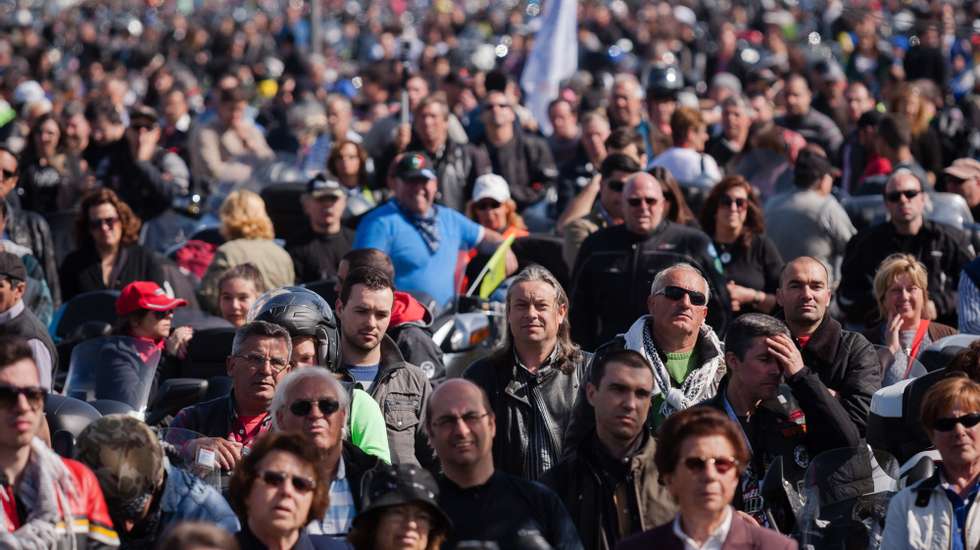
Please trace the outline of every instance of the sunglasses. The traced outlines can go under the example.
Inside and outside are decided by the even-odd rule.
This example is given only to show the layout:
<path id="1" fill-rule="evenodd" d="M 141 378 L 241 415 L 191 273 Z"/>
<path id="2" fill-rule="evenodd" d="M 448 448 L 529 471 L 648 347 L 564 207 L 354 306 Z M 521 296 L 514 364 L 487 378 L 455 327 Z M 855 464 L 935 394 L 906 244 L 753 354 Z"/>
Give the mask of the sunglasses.
<path id="1" fill-rule="evenodd" d="M 739 210 L 745 208 L 747 204 L 747 199 L 739 197 L 735 198 L 727 196 L 721 196 L 720 199 L 720 204 L 725 207 L 730 208 L 734 207 Z"/>
<path id="2" fill-rule="evenodd" d="M 48 393 L 44 388 L 33 386 L 21 387 L 6 385 L 0 385 L 0 408 L 9 409 L 13 408 L 18 402 L 21 395 L 25 397 L 32 409 L 36 409 L 43 404 Z"/>
<path id="3" fill-rule="evenodd" d="M 113 229 L 119 221 L 119 217 L 109 217 L 107 218 L 93 219 L 89 221 L 88 225 L 90 229 L 95 230 L 101 229 L 104 226 L 110 229 Z"/>
<path id="4" fill-rule="evenodd" d="M 969 429 L 980 423 L 980 413 L 972 413 L 963 416 L 951 418 L 940 418 L 935 420 L 933 424 L 933 430 L 941 432 L 948 432 L 953 430 L 957 424 L 962 424 L 964 428 Z"/>
<path id="5" fill-rule="evenodd" d="M 906 199 L 911 200 L 917 196 L 922 192 L 919 190 L 906 190 L 902 191 L 894 191 L 885 193 L 885 199 L 889 202 L 895 203 L 899 202 L 901 197 L 904 196 Z"/>
<path id="6" fill-rule="evenodd" d="M 297 493 L 305 494 L 313 491 L 316 486 L 315 480 L 303 476 L 287 474 L 283 472 L 271 470 L 266 470 L 258 476 L 265 484 L 275 488 L 281 488 L 288 479 Z"/>
<path id="7" fill-rule="evenodd" d="M 713 465 L 715 470 L 720 474 L 725 474 L 734 468 L 739 464 L 737 460 L 733 458 L 717 457 L 710 458 L 706 457 L 688 457 L 683 460 L 684 466 L 691 472 L 701 473 L 705 471 L 709 463 Z"/>
<path id="8" fill-rule="evenodd" d="M 707 299 L 706 295 L 700 292 L 691 290 L 676 286 L 667 286 L 657 294 L 661 294 L 673 301 L 680 301 L 686 295 L 688 296 L 692 305 L 697 306 L 703 306 L 707 304 Z"/>
<path id="9" fill-rule="evenodd" d="M 614 180 L 610 180 L 606 182 L 606 186 L 612 191 L 620 194 L 623 190 L 625 185 L 625 181 L 616 179 Z"/>
<path id="10" fill-rule="evenodd" d="M 638 207 L 645 203 L 648 206 L 653 207 L 658 203 L 660 199 L 655 198 L 651 197 L 635 197 L 627 199 L 627 203 L 632 207 Z"/>
<path id="11" fill-rule="evenodd" d="M 157 320 L 161 320 L 165 318 L 169 317 L 173 315 L 175 310 L 171 309 L 170 310 L 162 311 L 150 310 L 150 312 Z"/>
<path id="12" fill-rule="evenodd" d="M 329 416 L 339 410 L 339 402 L 332 399 L 322 399 L 318 400 L 299 400 L 292 403 L 289 408 L 290 412 L 297 417 L 305 417 L 309 415 L 315 405 L 324 416 Z"/>
<path id="13" fill-rule="evenodd" d="M 502 203 L 492 200 L 486 201 L 481 201 L 475 204 L 475 208 L 482 211 L 485 210 L 496 209 L 500 207 Z"/>

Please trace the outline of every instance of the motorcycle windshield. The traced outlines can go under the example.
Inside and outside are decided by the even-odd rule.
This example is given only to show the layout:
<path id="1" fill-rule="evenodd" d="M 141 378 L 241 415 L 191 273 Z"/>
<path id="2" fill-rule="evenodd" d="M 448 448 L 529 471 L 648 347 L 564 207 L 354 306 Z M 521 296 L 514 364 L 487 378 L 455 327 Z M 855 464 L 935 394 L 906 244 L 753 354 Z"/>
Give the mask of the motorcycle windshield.
<path id="1" fill-rule="evenodd" d="M 206 450 L 197 450 L 196 446 L 192 445 L 193 441 L 206 437 L 202 434 L 191 430 L 176 428 L 158 428 L 157 434 L 166 455 L 171 465 L 191 473 L 216 490 L 221 492 L 221 473 L 212 453 Z"/>
<path id="2" fill-rule="evenodd" d="M 926 367 L 915 358 L 910 358 L 903 350 L 896 353 L 892 353 L 887 346 L 876 345 L 875 349 L 882 367 L 882 387 L 886 387 L 904 380 L 917 378 L 928 373 Z"/>
<path id="3" fill-rule="evenodd" d="M 888 502 L 898 489 L 897 479 L 899 464 L 888 452 L 862 447 L 835 449 L 820 454 L 812 460 L 805 475 L 803 491 L 804 503 L 799 525 L 802 536 L 802 548 L 810 545 L 817 550 L 824 548 L 876 548 L 887 511 Z"/>
<path id="4" fill-rule="evenodd" d="M 111 400 L 125 403 L 141 414 L 146 410 L 158 365 L 161 359 L 161 349 L 151 341 L 127 336 L 108 336 L 80 342 L 72 351 L 64 392 L 67 396 L 89 402 L 97 400 Z"/>

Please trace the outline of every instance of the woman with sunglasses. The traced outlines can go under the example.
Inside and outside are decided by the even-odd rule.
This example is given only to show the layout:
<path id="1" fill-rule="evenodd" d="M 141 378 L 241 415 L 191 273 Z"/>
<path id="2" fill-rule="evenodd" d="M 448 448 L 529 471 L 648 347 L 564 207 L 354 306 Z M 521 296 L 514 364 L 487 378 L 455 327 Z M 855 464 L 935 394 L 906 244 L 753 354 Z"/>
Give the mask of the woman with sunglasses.
<path id="1" fill-rule="evenodd" d="M 661 478 L 676 501 L 680 510 L 674 520 L 654 529 L 626 539 L 616 546 L 617 550 L 637 550 L 649 548 L 717 548 L 724 550 L 747 548 L 763 550 L 797 548 L 796 542 L 775 532 L 760 527 L 752 520 L 734 510 L 731 505 L 742 473 L 748 463 L 750 455 L 740 428 L 722 412 L 706 407 L 693 407 L 672 415 L 661 427 L 654 459 Z"/>
<path id="2" fill-rule="evenodd" d="M 753 187 L 742 176 L 727 176 L 713 187 L 705 202 L 701 215 L 701 225 L 706 233 L 711 237 L 728 281 L 727 288 L 731 301 L 733 313 L 740 314 L 748 312 L 770 313 L 776 305 L 775 292 L 779 285 L 779 276 L 784 263 L 778 250 L 769 238 L 764 235 L 764 220 Z"/>
<path id="3" fill-rule="evenodd" d="M 980 507 L 974 508 L 980 483 L 980 384 L 961 375 L 937 382 L 924 396 L 921 411 L 921 418 L 927 434 L 941 456 L 941 462 L 932 476 L 907 487 L 892 498 L 889 505 L 881 547 L 893 550 L 946 549 L 977 548 L 980 544 Z"/>
<path id="4" fill-rule="evenodd" d="M 89 291 L 109 289 L 119 289 L 134 281 L 153 281 L 163 285 L 165 278 L 161 265 L 152 253 L 137 243 L 142 222 L 124 202 L 111 189 L 101 188 L 92 191 L 82 198 L 75 229 L 76 249 L 65 258 L 59 271 L 63 300 L 67 301 L 77 295 Z"/>
<path id="5" fill-rule="evenodd" d="M 521 215 L 517 213 L 517 204 L 511 197 L 508 184 L 503 177 L 492 173 L 480 176 L 476 179 L 472 198 L 466 205 L 465 212 L 467 216 L 484 227 L 500 233 L 505 240 L 511 236 L 517 238 L 527 236 L 529 232 Z M 479 256 L 477 249 L 473 249 L 461 254 L 466 265 L 466 276 L 461 281 L 460 292 L 464 294 L 473 278 L 478 276 L 490 256 Z"/>
<path id="6" fill-rule="evenodd" d="M 241 521 L 242 529 L 236 536 L 242 550 L 315 550 L 338 550 L 346 547 L 343 543 L 327 537 L 307 535 L 303 528 L 312 520 L 323 516 L 329 503 L 329 482 L 321 468 L 317 467 L 317 452 L 301 434 L 270 432 L 260 437 L 252 447 L 251 452 L 239 462 L 229 483 L 228 500 Z"/>

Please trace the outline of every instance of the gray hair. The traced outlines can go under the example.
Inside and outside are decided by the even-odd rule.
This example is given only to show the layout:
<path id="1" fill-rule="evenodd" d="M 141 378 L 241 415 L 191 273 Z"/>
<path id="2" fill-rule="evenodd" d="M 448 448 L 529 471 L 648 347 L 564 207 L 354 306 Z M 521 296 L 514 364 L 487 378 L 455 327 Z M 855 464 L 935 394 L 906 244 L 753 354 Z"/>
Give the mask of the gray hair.
<path id="1" fill-rule="evenodd" d="M 279 325 L 264 321 L 258 320 L 246 324 L 238 328 L 235 333 L 232 345 L 231 355 L 235 356 L 239 355 L 242 347 L 248 339 L 254 337 L 277 338 L 285 341 L 287 352 L 287 364 L 291 358 L 292 346 L 292 341 L 288 331 Z"/>
<path id="2" fill-rule="evenodd" d="M 273 429 L 277 431 L 281 429 L 277 416 L 279 412 L 289 406 L 288 397 L 294 387 L 302 386 L 313 380 L 323 382 L 336 394 L 340 412 L 346 416 L 351 398 L 343 386 L 332 372 L 322 367 L 302 367 L 293 370 L 276 385 L 276 389 L 269 408 Z M 346 436 L 346 420 L 344 430 Z"/>
<path id="3" fill-rule="evenodd" d="M 885 186 L 886 188 L 894 183 L 896 183 L 902 178 L 912 178 L 920 185 L 920 191 L 925 191 L 920 180 L 916 174 L 906 167 L 902 167 L 897 169 L 887 178 Z"/>
<path id="4" fill-rule="evenodd" d="M 756 313 L 748 313 L 737 317 L 728 329 L 725 341 L 725 351 L 733 353 L 738 359 L 742 360 L 755 338 L 762 337 L 772 337 L 782 334 L 789 337 L 790 333 L 785 323 L 769 315 Z"/>
<path id="5" fill-rule="evenodd" d="M 613 80 L 613 88 L 624 83 L 628 83 L 634 87 L 635 91 L 635 99 L 644 99 L 644 91 L 638 78 L 633 73 L 617 73 Z"/>
<path id="6" fill-rule="evenodd" d="M 668 267 L 660 271 L 655 277 L 651 285 L 650 294 L 652 296 L 657 294 L 664 290 L 667 285 L 666 280 L 669 275 L 675 271 L 682 270 L 686 270 L 695 273 L 703 283 L 705 290 L 705 295 L 706 299 L 710 299 L 710 286 L 707 280 L 702 274 L 701 270 L 689 263 L 685 262 L 679 262 Z"/>
<path id="7" fill-rule="evenodd" d="M 729 107 L 736 107 L 748 116 L 752 116 L 754 114 L 754 110 L 746 98 L 740 94 L 733 94 L 722 101 L 721 106 L 723 109 Z"/>

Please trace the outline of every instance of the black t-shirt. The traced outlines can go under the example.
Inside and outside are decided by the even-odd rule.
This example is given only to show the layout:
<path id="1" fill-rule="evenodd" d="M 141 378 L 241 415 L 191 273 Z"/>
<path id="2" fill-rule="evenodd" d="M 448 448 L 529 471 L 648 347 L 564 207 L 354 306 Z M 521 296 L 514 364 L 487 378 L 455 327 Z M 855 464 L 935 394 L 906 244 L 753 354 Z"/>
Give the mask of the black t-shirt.
<path id="1" fill-rule="evenodd" d="M 558 495 L 540 483 L 529 481 L 500 472 L 495 472 L 485 485 L 463 489 L 444 476 L 439 477 L 439 505 L 449 516 L 453 524 L 452 537 L 443 545 L 443 549 L 452 549 L 464 541 L 495 542 L 500 549 L 527 550 L 541 548 L 559 548 L 569 550 L 581 550 L 582 546 L 575 528 Z"/>
<path id="2" fill-rule="evenodd" d="M 340 260 L 351 249 L 355 234 L 350 228 L 342 227 L 338 233 L 330 235 L 311 234 L 302 240 L 287 245 L 286 249 L 293 260 L 297 284 L 319 281 L 336 274 Z"/>
<path id="3" fill-rule="evenodd" d="M 772 241 L 763 235 L 756 235 L 751 241 L 747 248 L 739 242 L 727 244 L 715 242 L 715 247 L 724 269 L 727 279 L 741 286 L 774 294 L 779 284 L 779 278 L 784 262 Z M 747 312 L 744 306 L 739 312 Z M 747 304 L 748 310 L 752 310 L 751 305 Z"/>

